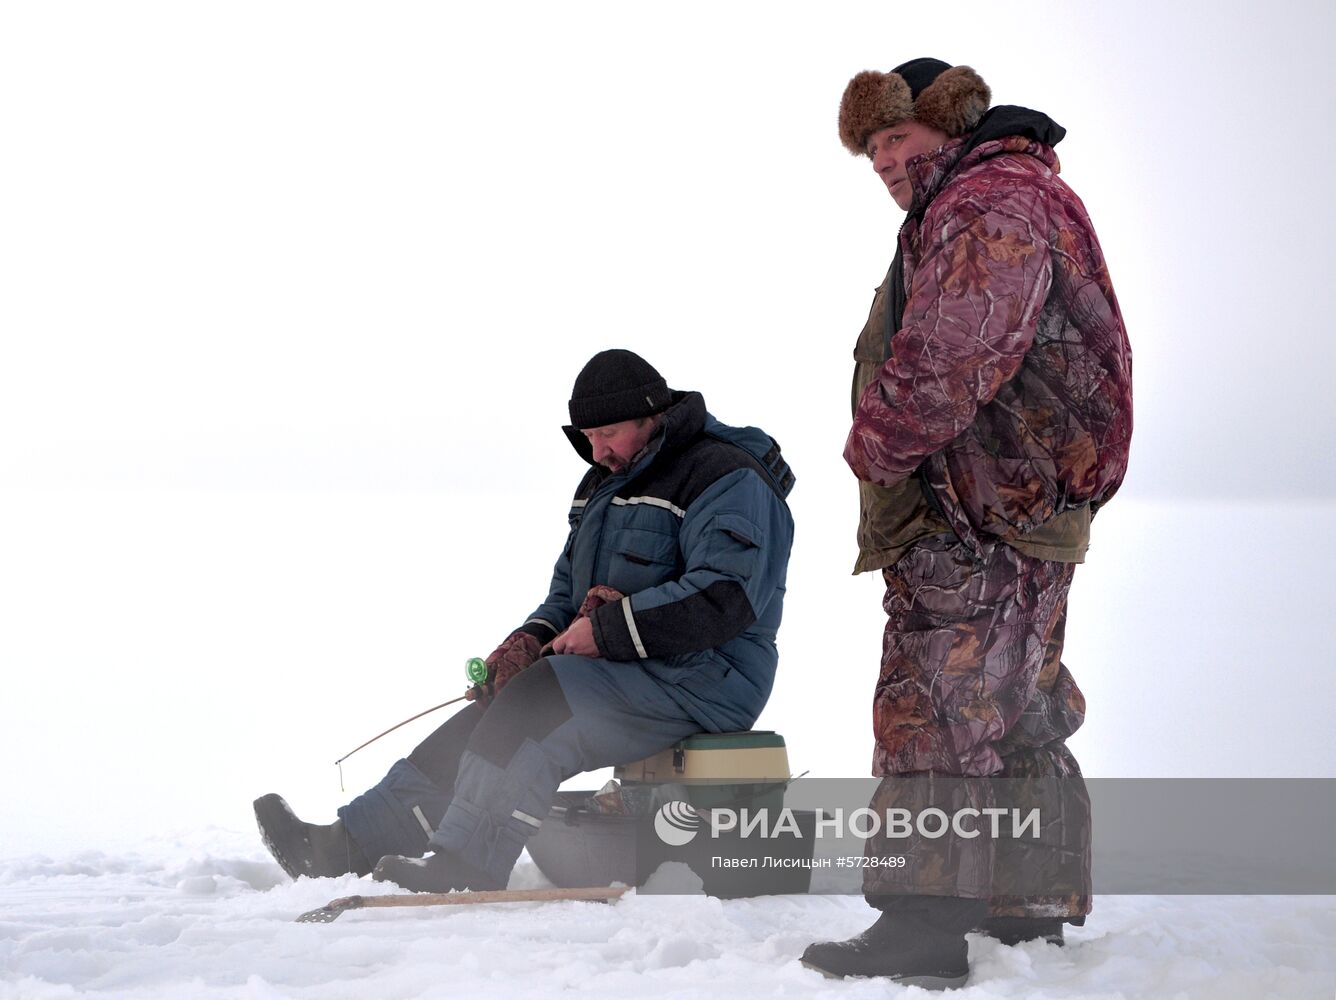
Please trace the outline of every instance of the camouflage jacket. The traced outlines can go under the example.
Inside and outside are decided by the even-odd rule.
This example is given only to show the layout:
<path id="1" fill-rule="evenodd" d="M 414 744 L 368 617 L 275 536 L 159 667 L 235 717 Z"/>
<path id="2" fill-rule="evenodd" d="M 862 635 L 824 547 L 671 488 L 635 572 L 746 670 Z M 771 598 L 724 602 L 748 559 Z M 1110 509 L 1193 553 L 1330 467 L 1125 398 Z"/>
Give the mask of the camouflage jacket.
<path id="1" fill-rule="evenodd" d="M 844 456 L 859 479 L 886 488 L 902 484 L 918 469 L 931 499 L 959 538 L 977 553 L 983 536 L 1015 542 L 1069 510 L 1087 514 L 1111 497 L 1124 478 L 1132 429 L 1131 352 L 1104 258 L 1082 202 L 1058 176 L 1058 159 L 1050 146 L 1018 134 L 987 140 L 967 135 L 909 163 L 907 169 L 915 197 L 900 237 L 906 300 L 886 361 L 859 398 Z"/>

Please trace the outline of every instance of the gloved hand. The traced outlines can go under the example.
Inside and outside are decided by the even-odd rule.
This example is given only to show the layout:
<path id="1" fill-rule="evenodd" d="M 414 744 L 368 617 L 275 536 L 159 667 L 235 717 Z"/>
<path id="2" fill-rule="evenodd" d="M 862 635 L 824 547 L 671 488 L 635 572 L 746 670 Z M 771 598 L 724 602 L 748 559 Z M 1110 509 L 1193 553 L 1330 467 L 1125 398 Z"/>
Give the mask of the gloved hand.
<path id="1" fill-rule="evenodd" d="M 587 617 L 595 609 L 605 604 L 621 601 L 625 595 L 610 586 L 602 585 L 594 585 L 587 593 L 577 612 L 577 619 Z"/>
<path id="2" fill-rule="evenodd" d="M 470 700 L 478 700 L 489 703 L 514 676 L 531 665 L 543 655 L 551 651 L 551 644 L 543 648 L 535 637 L 523 631 L 515 631 L 485 660 L 488 670 L 487 680 L 483 685 L 469 689 L 465 696 Z M 588 617 L 591 611 L 605 604 L 622 600 L 624 595 L 615 589 L 605 585 L 597 585 L 589 589 L 572 623 Z"/>
<path id="3" fill-rule="evenodd" d="M 575 655 L 596 656 L 600 654 L 589 617 L 593 610 L 604 605 L 622 600 L 623 596 L 620 592 L 606 585 L 597 585 L 588 591 L 574 619 L 565 631 L 553 639 L 543 651 Z"/>
<path id="4" fill-rule="evenodd" d="M 472 700 L 480 700 L 488 704 L 503 687 L 520 672 L 533 664 L 540 656 L 540 644 L 537 638 L 523 631 L 517 631 L 508 636 L 485 661 L 487 668 L 487 681 L 481 686 L 469 689 L 465 696 Z"/>

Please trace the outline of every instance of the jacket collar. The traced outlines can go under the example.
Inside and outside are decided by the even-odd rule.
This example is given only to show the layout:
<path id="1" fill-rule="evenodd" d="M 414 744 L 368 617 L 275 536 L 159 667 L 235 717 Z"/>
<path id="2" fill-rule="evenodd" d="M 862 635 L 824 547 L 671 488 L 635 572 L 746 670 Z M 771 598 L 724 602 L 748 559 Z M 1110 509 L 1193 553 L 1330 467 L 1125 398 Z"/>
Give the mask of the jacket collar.
<path id="1" fill-rule="evenodd" d="M 706 419 L 706 407 L 701 393 L 673 391 L 672 395 L 673 401 L 663 413 L 663 418 L 641 455 L 628 471 L 633 474 L 659 454 L 666 454 L 680 450 L 697 437 L 703 430 Z M 562 429 L 574 448 L 584 461 L 598 469 L 603 469 L 593 461 L 592 449 L 588 440 L 580 430 L 568 425 Z"/>
<path id="2" fill-rule="evenodd" d="M 972 132 L 949 141 L 942 146 L 910 161 L 905 167 L 913 192 L 913 200 L 909 212 L 910 217 L 920 216 L 949 180 L 986 159 L 1006 153 L 1029 155 L 1041 160 L 1056 172 L 1061 168 L 1053 147 L 1067 134 L 1065 129 L 1043 113 L 1016 106 L 1003 105 L 990 109 Z"/>

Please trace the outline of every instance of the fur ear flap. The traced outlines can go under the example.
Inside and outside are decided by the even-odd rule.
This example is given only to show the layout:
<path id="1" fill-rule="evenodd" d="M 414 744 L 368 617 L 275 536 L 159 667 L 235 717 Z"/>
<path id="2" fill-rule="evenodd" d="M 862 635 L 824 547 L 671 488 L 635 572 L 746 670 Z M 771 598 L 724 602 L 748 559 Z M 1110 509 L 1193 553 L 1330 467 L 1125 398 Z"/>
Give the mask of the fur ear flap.
<path id="1" fill-rule="evenodd" d="M 943 71 L 920 94 L 913 106 L 913 118 L 925 125 L 939 129 L 951 137 L 959 136 L 973 129 L 988 108 L 991 97 L 990 89 L 971 67 L 960 65 Z"/>
<path id="2" fill-rule="evenodd" d="M 839 132 L 842 143 L 854 155 L 866 155 L 866 140 L 872 133 L 912 117 L 914 104 L 909 85 L 898 74 L 869 71 L 861 72 L 851 79 L 842 98 L 839 113 Z"/>

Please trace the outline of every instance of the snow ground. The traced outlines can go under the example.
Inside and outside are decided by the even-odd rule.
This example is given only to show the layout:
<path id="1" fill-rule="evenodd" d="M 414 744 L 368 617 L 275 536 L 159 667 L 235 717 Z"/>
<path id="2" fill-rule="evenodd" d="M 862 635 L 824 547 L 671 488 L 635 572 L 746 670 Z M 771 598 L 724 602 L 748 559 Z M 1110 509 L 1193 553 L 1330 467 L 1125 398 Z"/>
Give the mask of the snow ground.
<path id="1" fill-rule="evenodd" d="M 389 891 L 384 886 L 353 878 L 288 881 L 251 833 L 214 828 L 182 838 L 147 842 L 139 853 L 78 852 L 59 857 L 35 855 L 0 859 L 0 997 L 45 1000 L 72 998 L 362 998 L 555 996 L 574 993 L 591 997 L 696 997 L 704 995 L 877 997 L 926 995 L 876 981 L 829 982 L 797 963 L 802 950 L 814 938 L 851 936 L 868 924 L 868 910 L 858 897 L 782 897 L 724 901 L 703 897 L 630 895 L 614 905 L 583 903 L 510 904 L 503 908 L 374 910 L 346 913 L 331 925 L 296 924 L 293 918 L 338 896 Z M 970 1000 L 999 997 L 1245 1000 L 1336 997 L 1336 897 L 1114 897 L 1101 897 L 1086 928 L 1070 928 L 1065 949 L 1035 943 L 1010 949 L 980 937 L 971 938 L 972 979 L 956 996 Z M 512 888 L 546 884 L 526 859 L 512 876 Z"/>
<path id="2" fill-rule="evenodd" d="M 439 723 L 434 717 L 399 731 L 348 763 L 342 792 L 329 761 L 377 730 L 458 689 L 458 661 L 506 628 L 515 600 L 478 601 L 475 594 L 537 591 L 490 574 L 488 530 L 463 537 L 440 526 L 453 497 L 0 495 L 31 539 L 13 538 L 0 571 L 6 697 L 0 700 L 0 757 L 11 762 L 0 831 L 0 1000 L 323 997 L 647 997 L 919 995 L 878 982 L 828 982 L 796 961 L 810 940 L 851 937 L 871 921 L 859 897 L 796 897 L 742 900 L 633 895 L 615 904 L 514 904 L 505 909 L 358 911 L 325 926 L 294 924 L 294 917 L 342 895 L 386 890 L 350 879 L 288 882 L 264 851 L 247 815 L 254 795 L 280 789 L 302 816 L 323 821 Z M 1181 506 L 1129 501 L 1101 516 L 1100 561 L 1082 570 L 1068 647 L 1092 713 L 1072 745 L 1091 776 L 1328 777 L 1331 759 L 1321 726 L 1302 725 L 1336 697 L 1329 630 L 1267 624 L 1329 621 L 1336 594 L 1309 526 L 1330 522 L 1336 507 Z M 1087 927 L 1070 930 L 1066 949 L 972 939 L 973 979 L 959 997 L 1248 1000 L 1336 997 L 1336 897 L 1103 897 Z M 812 516 L 790 589 L 792 617 L 774 695 L 759 725 L 785 733 L 793 769 L 836 778 L 866 775 L 869 738 L 860 690 L 880 636 L 879 595 L 820 559 L 844 560 L 844 524 Z M 1287 567 L 1277 585 L 1257 588 L 1248 574 L 1259 564 Z M 477 606 L 462 635 L 440 633 L 453 608 Z M 843 682 L 814 691 L 807 666 L 828 663 Z M 511 885 L 542 884 L 535 867 L 522 862 Z M 1259 677 L 1258 664 L 1285 665 L 1285 684 Z M 490 504 L 500 524 L 516 512 L 503 497 Z M 473 574 L 439 573 L 436 567 L 479 566 Z M 582 774 L 578 787 L 597 787 L 603 778 Z M 385 682 L 364 684 L 371 663 Z M 1282 731 L 1284 740 L 1239 737 Z"/>

